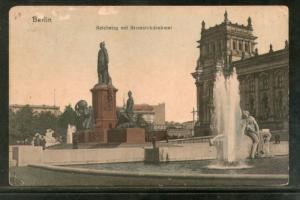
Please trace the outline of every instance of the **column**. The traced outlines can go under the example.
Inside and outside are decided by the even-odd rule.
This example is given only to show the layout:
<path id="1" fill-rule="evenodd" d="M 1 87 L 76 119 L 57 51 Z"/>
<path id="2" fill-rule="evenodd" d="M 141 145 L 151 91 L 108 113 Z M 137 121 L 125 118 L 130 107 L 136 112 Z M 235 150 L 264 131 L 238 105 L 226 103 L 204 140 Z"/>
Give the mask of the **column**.
<path id="1" fill-rule="evenodd" d="M 249 45 L 248 49 L 249 47 L 249 52 L 250 56 L 252 56 L 252 52 L 253 52 L 252 48 L 252 44 L 250 40 L 248 43 Z"/>
<path id="2" fill-rule="evenodd" d="M 269 72 L 271 73 L 268 73 L 269 80 L 268 84 L 269 88 L 269 93 L 270 99 L 269 97 L 270 105 L 270 116 L 272 120 L 273 120 L 275 116 L 274 114 L 275 112 L 274 113 L 275 109 L 275 101 L 274 101 L 276 97 L 275 97 L 273 85 L 273 73 Z"/>
<path id="3" fill-rule="evenodd" d="M 245 51 L 245 41 L 243 40 L 241 40 L 242 45 L 242 49 L 240 50 Z"/>
<path id="4" fill-rule="evenodd" d="M 253 76 L 255 84 L 255 92 L 254 90 L 255 94 L 254 92 L 255 96 L 254 94 L 255 98 L 255 106 L 256 114 L 255 112 L 256 116 L 255 115 L 256 119 L 259 115 L 260 117 L 260 109 L 261 109 L 259 105 L 260 105 L 259 87 L 259 74 L 253 74 L 254 78 Z"/>
<path id="5" fill-rule="evenodd" d="M 196 90 L 197 98 L 196 96 L 197 108 L 197 113 L 198 119 L 200 122 L 200 114 L 199 116 L 200 110 L 200 95 L 199 97 L 200 93 L 200 86 L 198 82 L 197 85 L 197 89 L 196 87 L 197 92 Z"/>
<path id="6" fill-rule="evenodd" d="M 197 94 L 198 98 L 198 120 L 201 124 L 203 121 L 203 82 L 200 82 L 199 85 L 199 91 L 198 89 L 199 93 Z"/>

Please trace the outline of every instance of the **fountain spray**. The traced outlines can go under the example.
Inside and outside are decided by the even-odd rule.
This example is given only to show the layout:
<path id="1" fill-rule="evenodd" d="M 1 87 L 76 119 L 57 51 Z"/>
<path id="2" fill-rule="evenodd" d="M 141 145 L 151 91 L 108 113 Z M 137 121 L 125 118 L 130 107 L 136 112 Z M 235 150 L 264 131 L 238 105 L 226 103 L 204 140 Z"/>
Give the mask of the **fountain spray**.
<path id="1" fill-rule="evenodd" d="M 240 95 L 239 90 L 239 83 L 235 69 L 227 66 L 225 68 L 223 62 L 218 62 L 216 67 L 217 69 L 216 76 L 213 93 L 214 113 L 212 119 L 214 130 L 217 134 L 218 138 L 222 138 L 221 145 L 221 149 L 223 149 L 219 152 L 218 158 L 222 161 L 229 165 L 231 165 L 238 162 L 237 157 L 237 153 L 239 146 L 241 135 L 241 126 L 240 128 L 241 120 Z"/>

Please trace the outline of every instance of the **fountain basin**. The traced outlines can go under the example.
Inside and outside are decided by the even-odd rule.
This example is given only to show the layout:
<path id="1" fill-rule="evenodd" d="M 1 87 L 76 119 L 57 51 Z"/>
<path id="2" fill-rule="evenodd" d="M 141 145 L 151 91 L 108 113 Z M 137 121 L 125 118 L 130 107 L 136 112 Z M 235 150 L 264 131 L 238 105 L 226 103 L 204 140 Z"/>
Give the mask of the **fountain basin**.
<path id="1" fill-rule="evenodd" d="M 270 186 L 287 184 L 288 180 L 288 156 L 281 156 L 279 157 L 267 158 L 256 160 L 248 160 L 248 165 L 255 166 L 251 168 L 237 169 L 210 169 L 206 167 L 213 162 L 212 160 L 198 161 L 173 162 L 157 164 L 146 164 L 142 162 L 124 163 L 96 164 L 59 166 L 45 165 L 30 165 L 30 167 L 62 172 L 71 173 L 76 177 L 76 174 L 83 174 L 101 177 L 108 177 L 115 178 L 116 182 L 112 183 L 119 186 L 120 182 L 127 183 L 131 185 L 144 186 L 152 185 L 154 182 L 164 186 L 181 185 L 185 184 L 198 186 L 213 185 L 225 186 L 228 185 L 236 185 L 240 186 L 247 185 L 259 185 Z M 278 167 L 274 168 L 274 163 Z"/>

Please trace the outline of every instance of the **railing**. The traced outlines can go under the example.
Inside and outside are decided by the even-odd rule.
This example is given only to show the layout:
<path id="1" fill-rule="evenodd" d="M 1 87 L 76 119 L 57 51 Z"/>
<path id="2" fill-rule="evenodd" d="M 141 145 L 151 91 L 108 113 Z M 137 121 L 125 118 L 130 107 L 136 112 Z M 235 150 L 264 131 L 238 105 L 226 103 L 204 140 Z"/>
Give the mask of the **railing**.
<path id="1" fill-rule="evenodd" d="M 194 137 L 190 138 L 176 139 L 171 139 L 167 141 L 169 142 L 167 143 L 175 144 L 192 143 L 208 143 L 210 139 L 211 139 L 215 136 L 204 136 L 200 137 Z M 160 141 L 158 142 L 164 143 L 168 142 L 165 140 L 164 141 Z"/>
<path id="2" fill-rule="evenodd" d="M 179 138 L 182 137 L 186 138 L 187 137 L 191 137 L 193 134 L 193 129 L 171 129 L 167 130 L 167 133 L 169 137 L 176 136 Z"/>
<path id="3" fill-rule="evenodd" d="M 164 124 L 152 124 L 154 123 L 150 124 L 150 130 L 158 131 L 159 130 L 166 130 L 167 126 Z"/>

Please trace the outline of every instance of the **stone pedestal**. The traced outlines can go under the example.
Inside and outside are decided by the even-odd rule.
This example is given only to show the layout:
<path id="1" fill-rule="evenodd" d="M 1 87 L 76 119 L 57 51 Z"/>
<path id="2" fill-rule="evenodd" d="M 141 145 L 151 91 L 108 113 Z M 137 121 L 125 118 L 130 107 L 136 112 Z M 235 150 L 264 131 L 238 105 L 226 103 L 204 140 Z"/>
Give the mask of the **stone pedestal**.
<path id="1" fill-rule="evenodd" d="M 145 148 L 144 151 L 144 162 L 147 163 L 159 163 L 160 161 L 160 149 L 156 147 L 157 148 Z"/>
<path id="2" fill-rule="evenodd" d="M 145 130 L 141 128 L 123 128 L 119 129 L 119 128 L 117 129 L 111 129 L 107 131 L 107 142 L 113 144 L 127 143 L 128 144 L 141 144 L 145 143 Z"/>
<path id="3" fill-rule="evenodd" d="M 117 90 L 114 86 L 110 85 L 98 84 L 91 89 L 92 95 L 92 104 L 94 113 L 95 125 L 95 129 L 94 142 L 105 143 L 107 142 L 106 135 L 106 130 L 108 129 L 115 128 L 117 122 L 116 109 L 116 94 Z"/>
<path id="4" fill-rule="evenodd" d="M 126 143 L 136 144 L 140 144 L 145 143 L 145 130 L 141 128 L 127 128 L 126 131 Z"/>
<path id="5" fill-rule="evenodd" d="M 96 140 L 96 136 L 97 134 L 95 129 L 89 129 L 87 130 L 78 131 L 77 133 L 78 135 L 78 143 L 93 143 L 97 142 Z"/>

